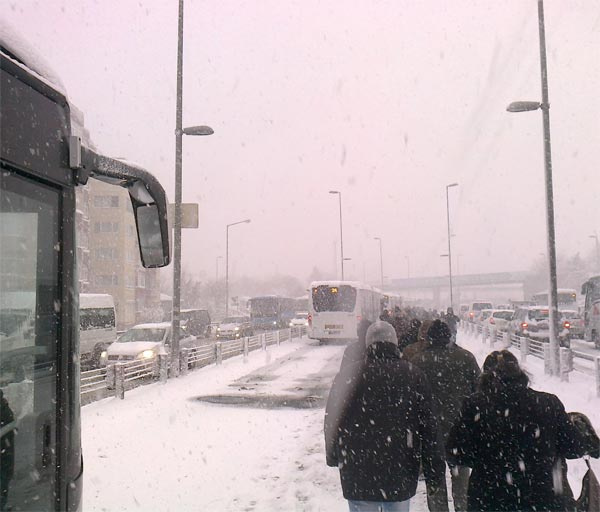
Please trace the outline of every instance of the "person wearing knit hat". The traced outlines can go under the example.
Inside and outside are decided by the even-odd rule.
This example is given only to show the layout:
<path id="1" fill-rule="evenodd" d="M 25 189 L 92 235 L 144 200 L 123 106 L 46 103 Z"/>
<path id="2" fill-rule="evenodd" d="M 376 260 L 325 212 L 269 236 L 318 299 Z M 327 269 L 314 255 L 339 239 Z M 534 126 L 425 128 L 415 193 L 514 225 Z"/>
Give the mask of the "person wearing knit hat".
<path id="1" fill-rule="evenodd" d="M 463 402 L 467 397 L 476 391 L 480 370 L 476 360 L 472 353 L 451 342 L 452 332 L 446 323 L 440 320 L 435 320 L 428 329 L 427 334 L 428 345 L 420 352 L 411 357 L 410 362 L 419 367 L 426 375 L 432 390 L 433 398 L 433 409 L 438 425 L 438 443 L 444 446 L 451 428 L 459 416 Z M 468 468 L 456 466 L 451 468 L 452 490 L 455 511 L 466 511 L 467 491 L 469 472 Z"/>
<path id="2" fill-rule="evenodd" d="M 327 465 L 339 469 L 343 496 L 348 500 L 350 510 L 379 510 L 405 512 L 409 510 L 409 501 L 415 495 L 421 461 L 427 484 L 429 511 L 448 512 L 444 457 L 437 439 L 437 429 L 431 405 L 431 392 L 423 372 L 401 358 L 395 330 L 388 322 L 378 321 L 367 328 L 365 360 L 342 366 L 332 385 L 327 402 L 324 427 Z"/>

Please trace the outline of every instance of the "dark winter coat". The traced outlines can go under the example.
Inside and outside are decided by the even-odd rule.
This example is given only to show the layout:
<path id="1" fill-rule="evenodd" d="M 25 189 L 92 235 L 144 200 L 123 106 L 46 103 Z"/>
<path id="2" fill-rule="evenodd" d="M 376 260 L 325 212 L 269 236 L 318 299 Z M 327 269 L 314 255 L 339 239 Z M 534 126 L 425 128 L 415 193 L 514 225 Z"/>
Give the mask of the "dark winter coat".
<path id="1" fill-rule="evenodd" d="M 554 395 L 532 390 L 524 385 L 515 384 L 500 391 L 483 393 L 479 392 L 466 399 L 459 419 L 451 430 L 446 447 L 448 460 L 472 468 L 468 491 L 468 511 L 556 511 L 566 509 L 562 493 L 560 457 L 567 456 L 571 458 L 580 457 L 585 453 L 587 444 L 583 436 L 569 419 L 560 400 Z"/>
<path id="2" fill-rule="evenodd" d="M 426 376 L 432 391 L 432 407 L 437 420 L 440 437 L 439 438 L 440 443 L 444 444 L 448 433 L 459 416 L 465 398 L 475 392 L 480 371 L 478 364 L 472 353 L 456 345 L 450 347 L 442 346 L 436 346 L 429 344 L 422 351 L 415 354 L 409 361 L 420 368 Z"/>
<path id="3" fill-rule="evenodd" d="M 351 365 L 355 363 L 360 363 L 364 362 L 366 355 L 366 344 L 364 340 L 359 340 L 349 344 L 346 348 L 343 355 L 341 363 L 341 369 L 348 365 Z"/>
<path id="4" fill-rule="evenodd" d="M 367 347 L 366 361 L 343 366 L 334 380 L 328 399 L 325 417 L 325 436 L 327 465 L 339 467 L 343 494 L 346 499 L 374 501 L 405 501 L 416 493 L 420 459 L 422 455 L 424 475 L 434 488 L 443 489 L 445 502 L 445 467 L 441 451 L 437 444 L 435 419 L 431 410 L 431 393 L 423 372 L 401 359 L 397 346 L 391 343 L 377 342 Z"/>

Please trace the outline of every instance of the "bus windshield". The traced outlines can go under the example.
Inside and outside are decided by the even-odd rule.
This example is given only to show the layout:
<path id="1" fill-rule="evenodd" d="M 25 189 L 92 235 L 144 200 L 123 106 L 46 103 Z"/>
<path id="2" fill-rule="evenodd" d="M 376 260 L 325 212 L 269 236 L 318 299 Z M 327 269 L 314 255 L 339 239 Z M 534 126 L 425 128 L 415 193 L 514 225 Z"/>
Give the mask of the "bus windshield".
<path id="1" fill-rule="evenodd" d="M 327 311 L 350 312 L 354 311 L 356 300 L 357 292 L 355 288 L 348 285 L 336 286 L 320 285 L 312 289 L 313 301 L 313 307 L 316 312 L 322 312 Z"/>

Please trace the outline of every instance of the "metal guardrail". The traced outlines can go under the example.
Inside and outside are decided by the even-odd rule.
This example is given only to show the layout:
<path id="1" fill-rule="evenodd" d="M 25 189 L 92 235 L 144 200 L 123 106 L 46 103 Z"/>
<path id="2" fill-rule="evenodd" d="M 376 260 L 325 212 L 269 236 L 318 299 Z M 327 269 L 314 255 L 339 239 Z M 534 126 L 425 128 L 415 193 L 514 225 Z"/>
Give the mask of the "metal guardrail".
<path id="1" fill-rule="evenodd" d="M 461 321 L 460 326 L 465 332 L 481 337 L 484 344 L 488 339 L 492 349 L 497 342 L 505 348 L 513 347 L 519 350 L 521 358 L 521 362 L 525 362 L 529 355 L 542 359 L 544 363 L 545 372 L 550 374 L 550 350 L 549 343 L 525 337 L 514 335 L 510 336 L 507 331 L 501 331 L 470 322 Z M 596 356 L 564 347 L 560 347 L 560 376 L 562 381 L 568 381 L 570 372 L 575 371 L 595 377 L 596 387 L 596 393 L 600 398 L 600 356 Z M 580 364 L 577 359 L 593 362 L 591 367 Z"/>
<path id="2" fill-rule="evenodd" d="M 124 362 L 114 362 L 102 368 L 81 372 L 80 391 L 82 399 L 85 395 L 87 404 L 95 399 L 104 398 L 114 392 L 114 396 L 124 399 L 125 390 L 158 380 L 164 381 L 168 379 L 170 359 L 165 353 L 156 357 L 144 360 L 135 360 Z M 258 335 L 235 340 L 217 341 L 211 344 L 182 349 L 180 355 L 180 369 L 183 376 L 191 369 L 198 369 L 213 364 L 221 364 L 222 360 L 241 355 L 247 356 L 249 352 L 260 349 L 265 350 L 269 346 L 304 336 L 307 332 L 307 328 L 303 326 L 274 331 L 269 331 Z"/>

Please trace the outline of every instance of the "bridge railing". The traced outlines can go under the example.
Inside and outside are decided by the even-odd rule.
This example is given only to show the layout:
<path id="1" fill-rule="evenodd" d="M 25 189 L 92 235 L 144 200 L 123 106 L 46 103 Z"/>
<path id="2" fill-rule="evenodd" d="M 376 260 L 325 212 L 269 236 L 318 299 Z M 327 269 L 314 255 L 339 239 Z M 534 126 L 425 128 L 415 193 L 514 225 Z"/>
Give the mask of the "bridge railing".
<path id="1" fill-rule="evenodd" d="M 516 335 L 511 335 L 507 332 L 472 322 L 460 321 L 460 327 L 463 332 L 475 337 L 480 337 L 483 343 L 489 343 L 491 350 L 510 348 L 519 352 L 521 363 L 526 363 L 528 355 L 544 360 L 545 373 L 551 373 L 550 345 L 546 342 Z M 573 370 L 595 377 L 596 393 L 600 398 L 600 356 L 596 356 L 564 347 L 560 347 L 560 378 L 564 381 L 569 381 L 569 375 Z M 585 360 L 588 364 L 583 363 Z"/>
<path id="2" fill-rule="evenodd" d="M 160 354 L 155 357 L 147 359 L 122 362 L 113 362 L 102 368 L 81 372 L 80 377 L 80 390 L 83 404 L 113 395 L 123 399 L 126 391 L 138 386 L 158 381 L 165 381 L 169 378 L 170 357 L 166 354 Z M 303 326 L 267 332 L 258 335 L 235 340 L 219 341 L 204 345 L 191 348 L 181 349 L 179 362 L 181 375 L 185 375 L 191 370 L 199 369 L 212 364 L 220 365 L 223 360 L 243 354 L 245 362 L 249 352 L 260 349 L 267 350 L 269 346 L 275 345 L 303 337 L 307 334 L 307 328 Z"/>

